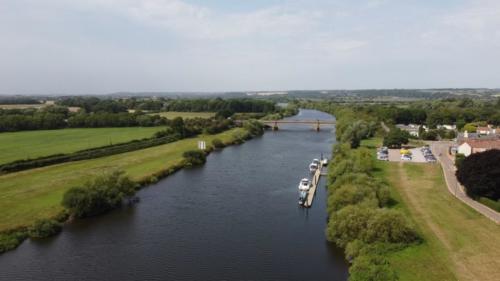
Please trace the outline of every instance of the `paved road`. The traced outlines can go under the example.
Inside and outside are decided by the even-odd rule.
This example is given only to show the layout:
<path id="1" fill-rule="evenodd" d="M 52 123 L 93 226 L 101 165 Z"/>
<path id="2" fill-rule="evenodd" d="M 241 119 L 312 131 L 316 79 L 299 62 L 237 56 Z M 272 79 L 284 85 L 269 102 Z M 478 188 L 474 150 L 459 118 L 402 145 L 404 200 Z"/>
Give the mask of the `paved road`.
<path id="1" fill-rule="evenodd" d="M 444 173 L 449 192 L 456 197 L 480 213 L 492 220 L 498 224 L 500 224 L 500 213 L 493 210 L 484 205 L 477 202 L 468 197 L 464 191 L 464 187 L 460 185 L 455 175 L 455 166 L 453 161 L 451 157 L 448 153 L 448 148 L 451 144 L 451 142 L 445 141 L 441 141 L 437 142 L 430 142 L 431 149 L 442 166 Z"/>

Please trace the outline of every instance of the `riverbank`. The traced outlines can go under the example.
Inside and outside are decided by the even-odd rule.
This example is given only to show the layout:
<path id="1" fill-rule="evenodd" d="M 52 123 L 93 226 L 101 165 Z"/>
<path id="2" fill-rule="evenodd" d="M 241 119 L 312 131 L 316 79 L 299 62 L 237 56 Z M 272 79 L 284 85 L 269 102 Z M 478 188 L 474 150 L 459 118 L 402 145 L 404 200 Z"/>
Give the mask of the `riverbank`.
<path id="1" fill-rule="evenodd" d="M 213 149 L 211 144 L 214 139 L 219 139 L 226 145 L 240 143 L 250 136 L 249 132 L 242 128 L 236 128 L 216 135 L 202 135 L 195 138 L 184 139 L 173 143 L 101 158 L 72 162 L 8 174 L 0 176 L 0 213 L 2 217 L 0 221 L 0 232 L 4 233 L 14 229 L 24 229 L 38 219 L 55 217 L 64 209 L 60 204 L 63 195 L 69 188 L 80 185 L 97 173 L 111 169 L 123 170 L 133 180 L 143 185 L 154 182 L 163 176 L 167 176 L 182 167 L 183 159 L 182 155 L 185 151 L 196 149 L 198 140 L 205 140 L 208 148 Z M 0 244 L 5 237 L 0 236 Z"/>
<path id="2" fill-rule="evenodd" d="M 376 161 L 377 173 L 374 175 L 389 184 L 394 203 L 390 208 L 399 209 L 414 221 L 423 239 L 423 243 L 411 246 L 399 252 L 391 253 L 387 256 L 402 281 L 403 280 L 494 280 L 500 275 L 500 227 L 461 202 L 448 193 L 441 169 L 439 164 L 398 163 L 381 161 Z M 370 147 L 375 155 L 375 147 L 381 144 L 381 139 L 372 139 L 363 142 L 364 146 Z"/>

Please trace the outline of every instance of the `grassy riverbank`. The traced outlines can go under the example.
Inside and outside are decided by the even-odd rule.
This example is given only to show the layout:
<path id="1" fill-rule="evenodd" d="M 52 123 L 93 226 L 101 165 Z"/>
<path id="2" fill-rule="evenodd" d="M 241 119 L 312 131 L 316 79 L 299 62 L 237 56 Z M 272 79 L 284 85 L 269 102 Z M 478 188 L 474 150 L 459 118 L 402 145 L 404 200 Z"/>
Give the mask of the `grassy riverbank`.
<path id="1" fill-rule="evenodd" d="M 448 191 L 439 164 L 399 163 L 376 161 L 377 170 L 376 177 L 383 179 L 390 185 L 392 198 L 396 201 L 392 208 L 397 208 L 409 215 L 416 224 L 424 240 L 421 244 L 411 246 L 401 251 L 390 254 L 388 258 L 402 280 L 496 280 L 500 274 L 500 227 L 453 197 Z M 362 143 L 371 147 L 380 143 L 380 139 L 372 139 Z"/>
<path id="2" fill-rule="evenodd" d="M 64 192 L 70 188 L 81 184 L 98 173 L 108 169 L 122 169 L 135 181 L 141 181 L 159 172 L 180 164 L 183 160 L 182 153 L 197 148 L 197 141 L 201 139 L 206 141 L 209 146 L 212 140 L 217 138 L 228 144 L 236 141 L 248 132 L 240 127 L 219 134 L 186 139 L 164 145 L 111 156 L 39 168 L 0 176 L 0 231 L 11 229 L 16 227 L 29 225 L 37 219 L 50 217 L 55 215 L 62 210 L 60 203 Z"/>
<path id="3" fill-rule="evenodd" d="M 70 153 L 81 150 L 126 142 L 139 139 L 152 137 L 154 133 L 165 127 L 125 127 L 123 128 L 87 128 L 69 129 L 49 130 L 29 131 L 6 133 L 0 133 L 0 164 L 3 164 L 22 159 L 32 158 L 64 153 Z"/>

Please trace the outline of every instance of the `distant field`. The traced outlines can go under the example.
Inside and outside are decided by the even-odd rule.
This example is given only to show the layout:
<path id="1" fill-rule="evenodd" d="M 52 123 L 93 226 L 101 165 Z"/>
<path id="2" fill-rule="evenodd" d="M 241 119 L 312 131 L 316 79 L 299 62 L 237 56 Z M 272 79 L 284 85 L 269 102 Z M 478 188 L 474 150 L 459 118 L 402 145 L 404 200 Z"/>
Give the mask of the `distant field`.
<path id="1" fill-rule="evenodd" d="M 210 118 L 215 116 L 215 112 L 162 112 L 158 113 L 154 113 L 156 114 L 166 118 L 171 119 L 178 117 L 181 117 L 185 119 L 194 118 Z"/>
<path id="2" fill-rule="evenodd" d="M 487 219 L 452 196 L 447 190 L 441 168 L 438 164 L 397 163 L 377 161 L 378 177 L 384 178 L 391 185 L 391 192 L 397 203 L 394 208 L 399 208 L 409 215 L 415 222 L 425 241 L 421 244 L 390 255 L 389 260 L 400 276 L 400 280 L 492 280 L 497 280 L 500 275 L 500 226 Z"/>
<path id="3" fill-rule="evenodd" d="M 92 128 L 28 131 L 5 133 L 0 133 L 0 164 L 11 162 L 17 160 L 29 158 L 33 158 L 61 153 L 68 153 L 80 150 L 113 144 L 121 143 L 137 139 L 150 137 L 157 131 L 162 129 L 162 127 L 129 127 L 125 128 Z"/>
<path id="4" fill-rule="evenodd" d="M 0 104 L 0 108 L 3 109 L 18 109 L 35 108 L 40 108 L 47 105 L 43 104 Z"/>
<path id="5" fill-rule="evenodd" d="M 137 180 L 178 163 L 183 159 L 182 155 L 185 150 L 197 149 L 197 140 L 204 139 L 208 146 L 215 137 L 227 142 L 234 139 L 239 135 L 244 134 L 244 129 L 236 128 L 220 134 L 186 139 L 168 144 L 116 155 L 94 159 L 67 163 L 29 170 L 0 176 L 0 231 L 12 228 L 16 226 L 25 226 L 31 224 L 34 220 L 55 215 L 62 209 L 60 205 L 64 192 L 70 188 L 81 184 L 90 178 L 108 169 L 122 169 L 135 180 Z"/>

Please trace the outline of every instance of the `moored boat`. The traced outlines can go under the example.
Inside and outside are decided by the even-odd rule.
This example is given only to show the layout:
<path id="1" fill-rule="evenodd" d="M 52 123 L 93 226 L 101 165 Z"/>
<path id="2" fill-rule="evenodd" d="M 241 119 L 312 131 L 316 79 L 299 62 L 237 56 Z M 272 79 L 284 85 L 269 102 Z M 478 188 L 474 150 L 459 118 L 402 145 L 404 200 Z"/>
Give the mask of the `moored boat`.
<path id="1" fill-rule="evenodd" d="M 309 169 L 311 173 L 314 173 L 318 168 L 318 164 L 314 163 L 312 163 L 309 165 Z"/>
<path id="2" fill-rule="evenodd" d="M 307 178 L 303 178 L 300 182 L 298 187 L 299 191 L 308 191 L 310 187 L 310 183 L 308 179 Z"/>
<path id="3" fill-rule="evenodd" d="M 308 191 L 300 191 L 299 194 L 299 199 L 298 201 L 299 205 L 304 205 L 305 201 L 306 203 L 308 193 L 306 192 Z"/>

